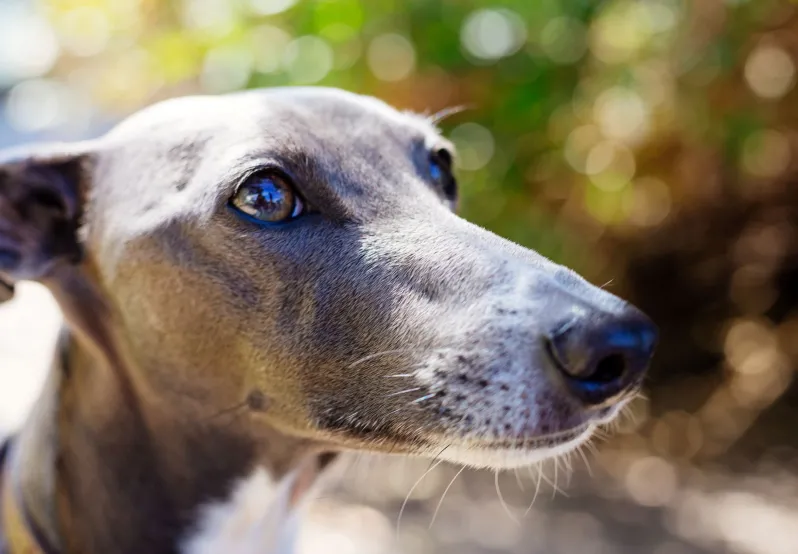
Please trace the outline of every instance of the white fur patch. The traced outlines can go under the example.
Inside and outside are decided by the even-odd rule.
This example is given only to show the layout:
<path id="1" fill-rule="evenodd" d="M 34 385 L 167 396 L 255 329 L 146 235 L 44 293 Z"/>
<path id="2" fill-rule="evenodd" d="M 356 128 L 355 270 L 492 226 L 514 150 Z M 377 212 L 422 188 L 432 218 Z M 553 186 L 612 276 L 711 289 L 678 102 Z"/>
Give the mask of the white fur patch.
<path id="1" fill-rule="evenodd" d="M 227 500 L 202 507 L 198 523 L 192 532 L 184 541 L 180 550 L 182 554 L 288 554 L 293 552 L 298 522 L 296 511 L 291 509 L 290 502 L 291 489 L 297 474 L 292 474 L 278 482 L 273 481 L 265 469 L 260 467 L 247 477 L 238 482 Z"/>
<path id="2" fill-rule="evenodd" d="M 438 457 L 458 465 L 464 465 L 479 469 L 512 469 L 532 465 L 547 459 L 554 458 L 572 451 L 589 438 L 594 430 L 594 426 L 588 425 L 583 432 L 574 438 L 559 445 L 546 448 L 526 449 L 519 448 L 513 449 L 502 449 L 480 448 L 452 445 L 440 452 Z"/>

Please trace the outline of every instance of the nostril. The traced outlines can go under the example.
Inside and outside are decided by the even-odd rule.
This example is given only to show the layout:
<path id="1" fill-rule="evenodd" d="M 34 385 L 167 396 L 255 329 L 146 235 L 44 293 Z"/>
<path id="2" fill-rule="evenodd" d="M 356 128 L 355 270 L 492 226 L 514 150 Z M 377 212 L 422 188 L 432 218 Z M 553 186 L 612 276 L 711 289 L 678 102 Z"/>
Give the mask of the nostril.
<path id="1" fill-rule="evenodd" d="M 567 326 L 560 325 L 544 341 L 550 358 L 564 379 L 565 384 L 579 399 L 590 405 L 599 405 L 610 401 L 639 384 L 648 365 L 656 340 L 656 328 L 634 312 L 623 317 L 609 316 L 571 320 Z"/>
<path id="2" fill-rule="evenodd" d="M 599 360 L 593 372 L 582 379 L 601 385 L 610 384 L 619 380 L 623 377 L 626 372 L 627 366 L 626 358 L 620 353 L 613 353 Z"/>
<path id="3" fill-rule="evenodd" d="M 635 363 L 622 353 L 615 352 L 603 356 L 593 364 L 585 367 L 583 371 L 576 373 L 561 365 L 558 360 L 554 358 L 558 367 L 565 377 L 565 382 L 570 390 L 579 398 L 589 405 L 600 405 L 621 393 L 635 381 Z"/>

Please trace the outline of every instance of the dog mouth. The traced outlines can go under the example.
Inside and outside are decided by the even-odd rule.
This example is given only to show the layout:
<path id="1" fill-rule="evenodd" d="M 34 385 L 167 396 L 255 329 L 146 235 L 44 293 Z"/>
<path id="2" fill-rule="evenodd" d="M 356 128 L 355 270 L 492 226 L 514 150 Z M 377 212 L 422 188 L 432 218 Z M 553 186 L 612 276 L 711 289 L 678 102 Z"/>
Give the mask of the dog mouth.
<path id="1" fill-rule="evenodd" d="M 367 442 L 372 449 L 381 450 L 380 445 L 390 445 L 390 451 L 397 452 L 405 450 L 401 445 L 406 445 L 408 451 L 440 448 L 487 452 L 494 452 L 512 451 L 520 453 L 530 453 L 555 449 L 571 443 L 580 442 L 590 436 L 597 423 L 593 418 L 570 428 L 550 433 L 524 435 L 496 436 L 488 438 L 470 437 L 456 437 L 446 432 L 429 435 L 399 432 L 390 426 L 378 429 L 360 426 L 332 431 L 339 441 L 356 443 Z M 614 410 L 610 407 L 605 410 L 608 416 Z"/>
<path id="2" fill-rule="evenodd" d="M 563 431 L 544 435 L 540 435 L 517 438 L 502 438 L 485 441 L 478 441 L 474 443 L 470 443 L 473 447 L 481 449 L 508 450 L 536 450 L 555 447 L 568 443 L 578 438 L 592 430 L 593 423 L 585 423 Z"/>
<path id="3" fill-rule="evenodd" d="M 548 435 L 520 438 L 509 438 L 467 442 L 459 444 L 451 443 L 435 454 L 435 457 L 457 464 L 461 464 L 476 468 L 501 469 L 509 469 L 533 465 L 569 452 L 585 442 L 592 435 L 595 425 L 589 422 L 570 429 Z"/>

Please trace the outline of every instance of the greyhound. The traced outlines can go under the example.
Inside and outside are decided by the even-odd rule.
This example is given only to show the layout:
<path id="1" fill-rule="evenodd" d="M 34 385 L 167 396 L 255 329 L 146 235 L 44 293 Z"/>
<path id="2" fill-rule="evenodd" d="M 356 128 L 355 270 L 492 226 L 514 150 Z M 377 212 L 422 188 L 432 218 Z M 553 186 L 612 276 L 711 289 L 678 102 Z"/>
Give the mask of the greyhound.
<path id="1" fill-rule="evenodd" d="M 5 449 L 2 533 L 9 553 L 264 553 L 289 551 L 297 512 L 324 468 L 342 451 L 366 451 L 430 457 L 480 468 L 515 468 L 567 452 L 587 439 L 597 426 L 612 419 L 639 388 L 658 336 L 655 327 L 638 309 L 541 256 L 456 217 L 457 186 L 453 171 L 455 151 L 429 118 L 398 111 L 373 98 L 326 88 L 288 88 L 166 100 L 129 117 L 99 139 L 6 152 L 0 161 L 0 278 L 6 298 L 19 280 L 36 280 L 50 288 L 67 322 L 44 390 L 26 424 Z"/>

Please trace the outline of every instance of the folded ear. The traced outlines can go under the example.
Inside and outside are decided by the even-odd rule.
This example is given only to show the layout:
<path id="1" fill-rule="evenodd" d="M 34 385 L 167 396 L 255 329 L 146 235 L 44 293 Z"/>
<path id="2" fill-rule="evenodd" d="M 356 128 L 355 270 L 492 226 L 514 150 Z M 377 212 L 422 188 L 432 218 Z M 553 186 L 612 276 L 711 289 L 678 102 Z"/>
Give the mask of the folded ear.
<path id="1" fill-rule="evenodd" d="M 33 150 L 20 150 L 0 152 L 0 303 L 13 295 L 14 284 L 21 280 L 36 280 L 46 276 L 59 263 L 77 264 L 82 257 L 78 231 L 81 221 L 83 203 L 89 189 L 91 155 L 86 143 L 61 145 L 51 145 Z"/>

